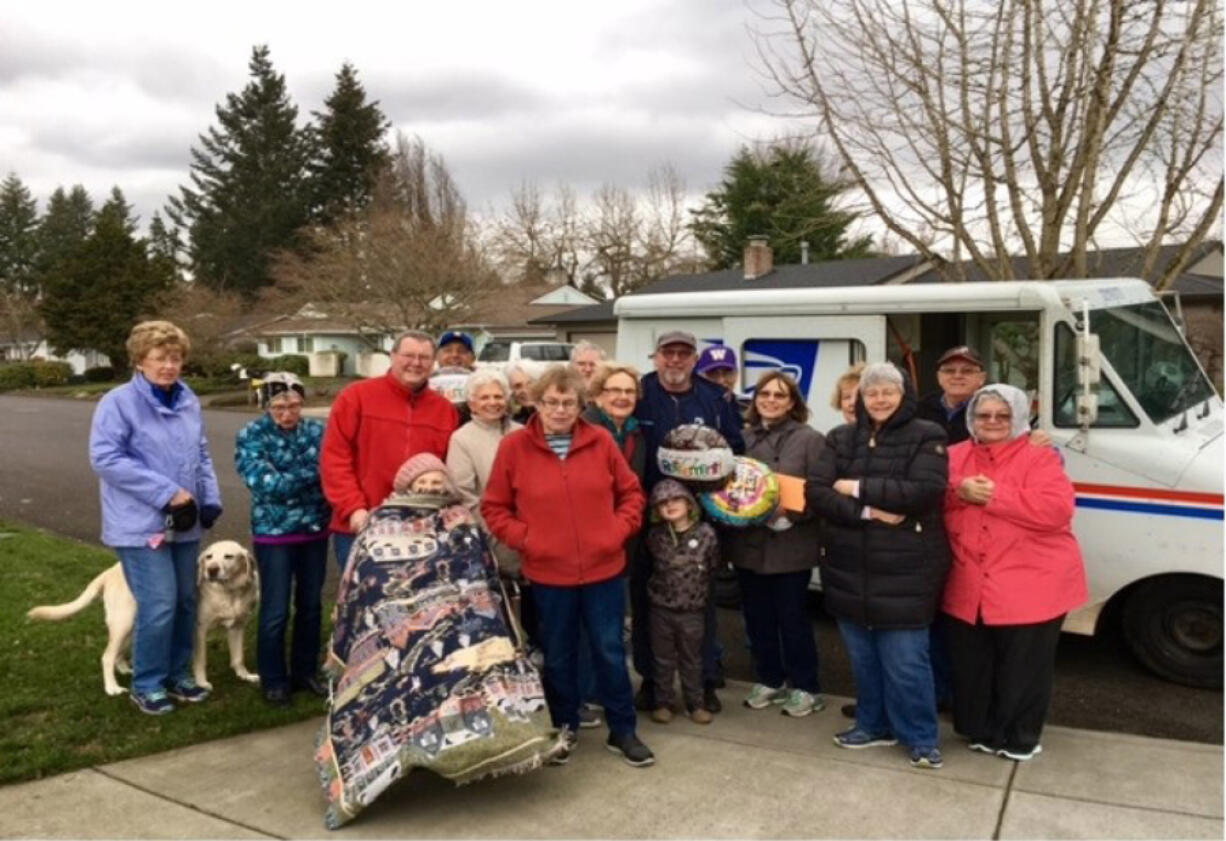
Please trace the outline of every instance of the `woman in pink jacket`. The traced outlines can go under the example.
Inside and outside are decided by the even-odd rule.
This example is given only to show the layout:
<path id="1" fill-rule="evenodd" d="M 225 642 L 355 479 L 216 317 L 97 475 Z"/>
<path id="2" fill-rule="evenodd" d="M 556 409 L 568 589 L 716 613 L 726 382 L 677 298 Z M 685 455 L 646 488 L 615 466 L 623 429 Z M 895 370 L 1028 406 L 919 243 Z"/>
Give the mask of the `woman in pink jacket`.
<path id="1" fill-rule="evenodd" d="M 945 517 L 953 558 L 941 606 L 948 619 L 948 641 L 953 670 L 955 729 L 970 740 L 969 748 L 1019 761 L 1029 760 L 1041 751 L 1039 739 L 1050 701 L 1056 649 L 1064 615 L 1088 599 L 1082 555 L 1071 528 L 1074 511 L 1074 491 L 1055 449 L 1029 444 L 1029 400 L 1023 391 L 1003 383 L 981 387 L 969 402 L 966 416 L 972 439 L 951 447 Z"/>

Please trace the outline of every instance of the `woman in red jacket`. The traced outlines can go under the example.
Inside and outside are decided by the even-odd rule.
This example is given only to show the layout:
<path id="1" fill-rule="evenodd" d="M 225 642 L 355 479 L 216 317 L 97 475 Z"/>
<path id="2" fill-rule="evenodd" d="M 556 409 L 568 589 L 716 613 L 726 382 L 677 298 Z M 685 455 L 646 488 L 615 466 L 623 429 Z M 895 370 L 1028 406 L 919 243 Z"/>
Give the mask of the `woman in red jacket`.
<path id="1" fill-rule="evenodd" d="M 587 633 L 600 703 L 605 708 L 610 734 L 606 745 L 636 767 L 654 763 L 653 753 L 636 737 L 634 704 L 622 632 L 626 596 L 621 576 L 626 564 L 624 544 L 640 527 L 645 500 L 638 480 L 609 432 L 580 418 L 586 383 L 575 370 L 559 366 L 547 370 L 533 385 L 537 412 L 525 427 L 502 438 L 480 507 L 489 530 L 503 543 L 520 553 L 523 576 L 531 582 L 545 657 L 546 695 L 555 725 L 566 730 L 568 747 L 574 749 L 579 722 L 578 647 L 581 629 Z"/>
<path id="2" fill-rule="evenodd" d="M 1022 390 L 1001 383 L 980 388 L 969 402 L 966 415 L 971 439 L 950 448 L 945 521 L 954 559 L 941 605 L 948 618 L 948 643 L 953 668 L 955 729 L 970 740 L 969 748 L 1019 761 L 1029 760 L 1041 751 L 1039 739 L 1050 701 L 1056 649 L 1064 614 L 1088 600 L 1082 555 L 1071 528 L 1074 511 L 1074 491 L 1055 448 L 1034 446 L 1028 441 L 1030 400 Z"/>

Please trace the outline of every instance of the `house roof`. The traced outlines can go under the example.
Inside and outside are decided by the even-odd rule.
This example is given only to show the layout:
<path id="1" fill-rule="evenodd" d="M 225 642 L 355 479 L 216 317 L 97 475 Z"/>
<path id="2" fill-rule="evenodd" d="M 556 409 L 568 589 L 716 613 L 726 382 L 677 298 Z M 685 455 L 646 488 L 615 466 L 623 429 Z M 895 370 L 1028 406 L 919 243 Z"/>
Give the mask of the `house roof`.
<path id="1" fill-rule="evenodd" d="M 926 261 L 918 255 L 896 256 L 828 261 L 815 263 L 776 265 L 770 273 L 752 280 L 745 280 L 743 268 L 739 267 L 712 272 L 672 276 L 653 283 L 634 293 L 641 294 L 727 290 L 814 287 L 857 286 L 879 284 L 910 270 L 923 267 Z"/>
<path id="2" fill-rule="evenodd" d="M 596 304 L 570 309 L 554 314 L 537 317 L 530 320 L 528 324 L 561 324 L 615 321 L 614 300 L 609 300 Z"/>

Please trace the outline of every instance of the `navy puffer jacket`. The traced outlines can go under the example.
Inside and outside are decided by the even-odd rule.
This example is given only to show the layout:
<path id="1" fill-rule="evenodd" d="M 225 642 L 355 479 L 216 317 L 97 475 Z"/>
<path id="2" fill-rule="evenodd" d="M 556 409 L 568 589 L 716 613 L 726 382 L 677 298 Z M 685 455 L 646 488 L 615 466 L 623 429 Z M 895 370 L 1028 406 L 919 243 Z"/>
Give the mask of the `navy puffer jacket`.
<path id="1" fill-rule="evenodd" d="M 861 400 L 857 400 L 857 424 L 837 427 L 828 434 L 814 478 L 806 487 L 808 503 L 828 521 L 823 533 L 823 557 L 820 565 L 825 607 L 835 616 L 874 629 L 914 629 L 926 627 L 934 618 L 951 561 L 942 512 L 948 470 L 945 432 L 936 424 L 915 417 L 917 399 L 909 382 L 901 405 L 880 430 L 875 430 Z M 865 505 L 906 516 L 896 527 L 860 516 Z M 833 491 L 834 481 L 844 478 L 861 480 L 859 499 Z"/>

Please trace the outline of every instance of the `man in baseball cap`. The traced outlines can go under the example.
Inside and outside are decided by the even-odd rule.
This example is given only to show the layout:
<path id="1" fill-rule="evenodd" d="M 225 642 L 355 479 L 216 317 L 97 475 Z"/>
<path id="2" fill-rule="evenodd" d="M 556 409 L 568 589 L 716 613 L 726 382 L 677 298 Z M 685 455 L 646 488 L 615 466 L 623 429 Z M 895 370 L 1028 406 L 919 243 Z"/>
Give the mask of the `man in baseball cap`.
<path id="1" fill-rule="evenodd" d="M 737 379 L 737 356 L 732 348 L 720 345 L 714 345 L 706 348 L 699 356 L 695 369 L 696 373 L 708 380 L 717 383 L 730 391 L 734 391 Z"/>
<path id="2" fill-rule="evenodd" d="M 470 371 L 475 368 L 475 358 L 473 338 L 465 332 L 450 330 L 445 332 L 439 337 L 436 355 L 436 361 L 439 368 L 460 368 Z"/>
<path id="3" fill-rule="evenodd" d="M 946 430 L 949 444 L 953 445 L 970 437 L 965 415 L 967 404 L 974 392 L 986 383 L 986 374 L 981 357 L 975 350 L 965 344 L 947 349 L 940 357 L 937 364 L 937 378 L 940 389 L 923 397 L 917 406 L 917 416 L 936 423 Z"/>

